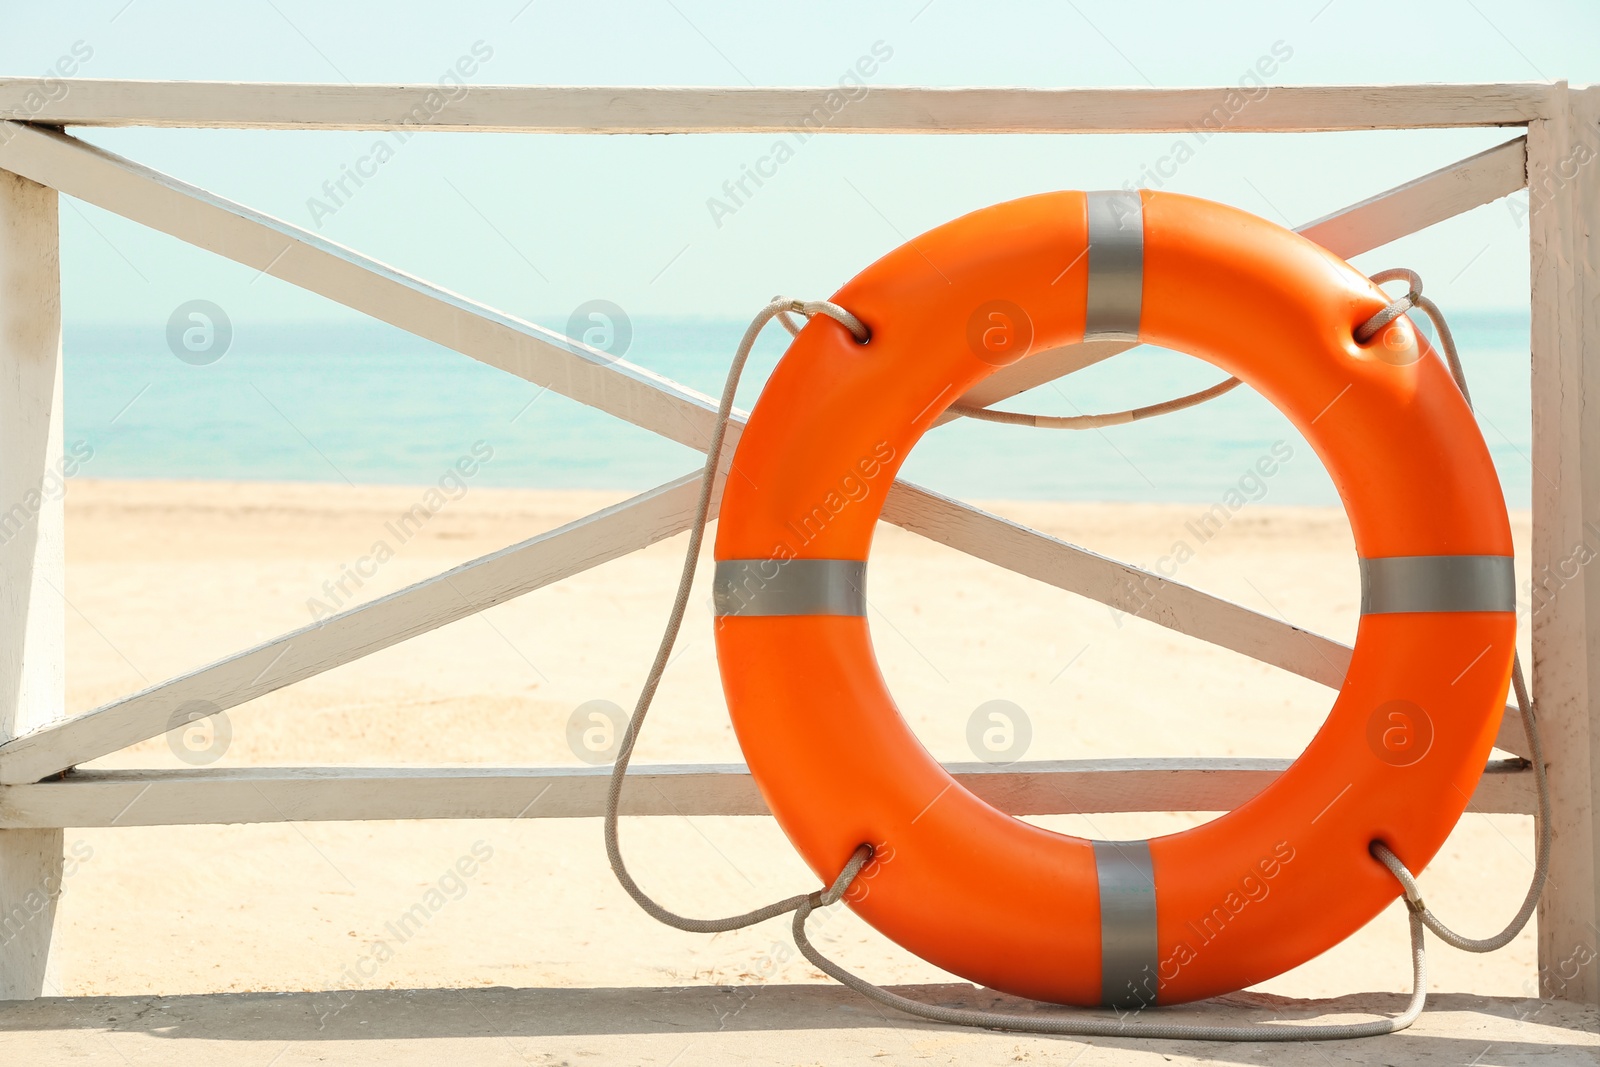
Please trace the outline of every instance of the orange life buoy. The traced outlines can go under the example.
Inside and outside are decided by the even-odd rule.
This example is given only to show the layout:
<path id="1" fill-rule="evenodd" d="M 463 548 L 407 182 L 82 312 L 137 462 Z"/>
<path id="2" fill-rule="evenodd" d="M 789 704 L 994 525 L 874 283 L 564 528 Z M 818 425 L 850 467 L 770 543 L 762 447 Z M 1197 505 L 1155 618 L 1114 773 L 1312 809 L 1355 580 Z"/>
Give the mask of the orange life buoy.
<path id="1" fill-rule="evenodd" d="M 954 974 L 1014 994 L 1066 1004 L 1128 1006 L 1180 1002 L 1240 989 L 1305 962 L 1352 934 L 1398 895 L 1396 882 L 1368 851 L 1381 840 L 1414 872 L 1430 861 L 1466 807 L 1494 741 L 1512 666 L 1515 623 L 1509 520 L 1486 446 L 1446 367 L 1403 316 L 1365 345 L 1352 331 L 1388 303 L 1381 289 L 1312 241 L 1241 211 L 1192 197 L 1149 192 L 1043 194 L 976 211 L 886 254 L 831 297 L 872 330 L 861 346 L 837 322 L 818 316 L 800 333 L 771 376 L 738 443 L 715 544 L 718 660 L 737 737 L 768 805 L 816 874 L 830 882 L 861 842 L 879 846 L 870 892 L 851 907 L 892 940 Z M 1322 458 L 1346 506 L 1360 559 L 1363 607 L 1350 669 L 1329 716 L 1303 754 L 1259 796 L 1211 823 L 1147 841 L 1099 842 L 1054 833 L 1003 814 L 958 785 L 922 747 L 898 713 L 875 661 L 864 611 L 864 575 L 872 534 L 900 462 L 944 409 L 989 373 L 1032 352 L 1093 338 L 1135 339 L 1194 354 L 1245 380 L 1288 417 Z"/>

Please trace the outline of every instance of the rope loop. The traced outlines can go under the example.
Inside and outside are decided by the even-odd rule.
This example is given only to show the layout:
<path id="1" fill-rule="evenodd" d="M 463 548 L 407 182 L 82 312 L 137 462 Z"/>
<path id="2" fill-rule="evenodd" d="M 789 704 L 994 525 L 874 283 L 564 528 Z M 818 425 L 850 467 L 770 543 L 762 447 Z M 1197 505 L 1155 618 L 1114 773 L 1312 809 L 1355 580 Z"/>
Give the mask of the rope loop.
<path id="1" fill-rule="evenodd" d="M 1413 912 L 1423 916 L 1427 911 L 1418 884 L 1410 872 L 1384 842 L 1375 839 L 1369 847 L 1370 853 L 1381 862 L 1400 883 L 1402 887 L 1403 898 L 1407 907 Z"/>
<path id="2" fill-rule="evenodd" d="M 807 898 L 812 908 L 831 906 L 842 898 L 864 866 L 872 859 L 875 850 L 871 844 L 863 843 L 856 848 L 849 860 L 831 885 L 826 889 L 813 892 Z"/>
<path id="3" fill-rule="evenodd" d="M 1382 310 L 1374 315 L 1354 331 L 1356 341 L 1365 344 L 1380 330 L 1412 308 L 1421 306 L 1423 282 L 1419 274 L 1407 268 L 1393 268 L 1373 274 L 1369 280 L 1380 286 L 1389 281 L 1404 280 L 1409 284 L 1407 293 L 1394 300 Z"/>
<path id="4" fill-rule="evenodd" d="M 854 314 L 834 303 L 827 301 L 805 301 L 779 296 L 774 298 L 774 303 L 782 301 L 784 305 L 774 312 L 782 326 L 793 336 L 797 336 L 801 329 L 789 317 L 790 313 L 803 315 L 809 318 L 822 313 L 843 325 L 852 335 L 858 344 L 865 344 L 870 341 L 871 333 L 868 327 Z"/>

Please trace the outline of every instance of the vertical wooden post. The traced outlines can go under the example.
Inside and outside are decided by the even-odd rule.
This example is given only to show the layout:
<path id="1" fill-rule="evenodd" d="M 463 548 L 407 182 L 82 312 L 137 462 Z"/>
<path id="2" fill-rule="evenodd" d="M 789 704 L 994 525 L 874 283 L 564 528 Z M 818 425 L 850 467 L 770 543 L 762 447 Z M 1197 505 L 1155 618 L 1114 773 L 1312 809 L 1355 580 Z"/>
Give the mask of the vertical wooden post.
<path id="1" fill-rule="evenodd" d="M 64 715 L 63 447 L 58 197 L 54 190 L 0 170 L 0 740 L 55 722 Z M 34 998 L 42 992 L 63 865 L 63 832 L 59 830 L 0 830 L 0 1000 Z"/>
<path id="2" fill-rule="evenodd" d="M 1592 537 L 1600 526 L 1600 87 L 1592 86 L 1570 92 L 1572 111 L 1572 146 L 1564 172 L 1573 173 L 1571 219 L 1573 302 L 1576 308 L 1583 396 L 1580 443 L 1582 471 L 1584 533 Z M 1588 931 L 1574 931 L 1574 943 L 1581 939 L 1588 949 L 1584 978 L 1570 998 L 1600 1005 L 1600 814 L 1600 711 L 1600 572 L 1594 572 L 1583 585 L 1586 632 L 1586 663 L 1591 679 L 1587 709 L 1588 747 L 1588 791 L 1578 782 L 1571 800 L 1583 805 L 1589 816 L 1589 839 L 1574 846 L 1589 856 L 1589 882 L 1578 887 L 1580 901 L 1575 916 L 1587 913 Z M 1561 960 L 1556 976 L 1573 969 L 1575 961 Z"/>
<path id="3" fill-rule="evenodd" d="M 1600 935 L 1596 928 L 1596 819 L 1600 694 L 1600 565 L 1580 565 L 1600 544 L 1600 406 L 1600 288 L 1595 243 L 1600 192 L 1600 162 L 1593 127 L 1595 97 L 1560 83 L 1552 87 L 1547 117 L 1531 122 L 1528 137 L 1532 319 L 1534 514 L 1533 578 L 1550 596 L 1533 620 L 1533 685 L 1552 789 L 1554 846 L 1550 878 L 1538 915 L 1541 995 L 1594 1003 L 1600 1000 Z"/>

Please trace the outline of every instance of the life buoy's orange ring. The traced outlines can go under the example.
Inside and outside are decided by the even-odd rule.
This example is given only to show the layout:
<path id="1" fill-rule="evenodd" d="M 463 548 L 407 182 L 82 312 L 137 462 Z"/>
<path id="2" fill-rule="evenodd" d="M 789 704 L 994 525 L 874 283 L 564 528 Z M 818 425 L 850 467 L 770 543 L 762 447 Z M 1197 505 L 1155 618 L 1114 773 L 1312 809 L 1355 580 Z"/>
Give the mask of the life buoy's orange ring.
<path id="1" fill-rule="evenodd" d="M 1352 331 L 1386 305 L 1385 295 L 1350 266 L 1308 240 L 1249 214 L 1199 198 L 1145 193 L 1049 193 L 987 208 L 937 228 L 881 258 L 832 297 L 871 328 L 866 346 L 820 315 L 801 332 L 770 378 L 738 444 L 716 534 L 716 641 L 725 691 L 741 747 L 773 815 L 817 874 L 830 882 L 861 842 L 878 845 L 877 872 L 854 910 L 891 939 L 942 968 L 1005 992 L 1053 1002 L 1123 1006 L 1179 1002 L 1241 989 L 1307 961 L 1356 931 L 1398 895 L 1396 882 L 1368 851 L 1381 840 L 1413 871 L 1430 861 L 1466 807 L 1493 743 L 1512 667 L 1515 622 L 1509 522 L 1488 450 L 1446 367 L 1403 317 L 1364 345 Z M 876 664 L 864 612 L 863 578 L 872 534 L 899 464 L 944 408 L 1000 365 L 1035 351 L 1097 337 L 1134 338 L 1201 356 L 1265 394 L 1307 438 L 1329 471 L 1350 516 L 1363 578 L 1362 614 L 1349 673 L 1325 723 L 1290 769 L 1240 809 L 1191 830 L 1140 842 L 1095 842 L 1047 831 L 999 812 L 956 783 L 919 743 L 899 715 Z"/>

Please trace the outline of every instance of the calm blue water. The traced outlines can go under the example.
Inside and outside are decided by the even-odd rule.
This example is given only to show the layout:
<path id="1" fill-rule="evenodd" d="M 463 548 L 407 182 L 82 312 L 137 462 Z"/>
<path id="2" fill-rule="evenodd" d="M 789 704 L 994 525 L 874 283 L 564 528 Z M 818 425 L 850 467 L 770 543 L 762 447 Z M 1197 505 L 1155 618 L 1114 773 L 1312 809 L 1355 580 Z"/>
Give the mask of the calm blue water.
<path id="1" fill-rule="evenodd" d="M 228 352 L 214 364 L 192 365 L 174 357 L 159 329 L 68 328 L 65 340 L 68 440 L 87 440 L 95 452 L 81 474 L 95 477 L 334 481 L 418 484 L 432 482 L 479 440 L 495 452 L 475 482 L 503 486 L 645 489 L 698 466 L 697 454 L 462 356 L 377 323 L 329 327 L 235 324 Z M 931 432 L 908 460 L 906 476 L 942 491 L 966 497 L 1200 501 L 1216 500 L 1278 439 L 1288 440 L 1296 454 L 1269 482 L 1271 503 L 1335 503 L 1332 484 L 1309 449 L 1267 402 L 1243 388 L 1196 409 L 1105 431 L 1059 432 L 962 422 Z M 1520 314 L 1452 315 L 1484 431 L 1512 507 L 1530 506 L 1528 318 Z M 1220 373 L 1190 357 L 1143 347 L 1006 405 L 1057 414 L 1111 410 L 1148 403 L 1214 383 Z M 706 392 L 717 393 L 743 321 L 635 320 L 627 358 Z M 739 402 L 751 405 L 786 336 L 773 325 L 752 362 Z"/>

